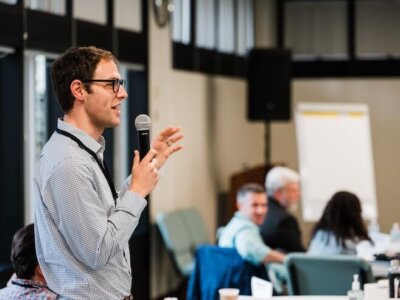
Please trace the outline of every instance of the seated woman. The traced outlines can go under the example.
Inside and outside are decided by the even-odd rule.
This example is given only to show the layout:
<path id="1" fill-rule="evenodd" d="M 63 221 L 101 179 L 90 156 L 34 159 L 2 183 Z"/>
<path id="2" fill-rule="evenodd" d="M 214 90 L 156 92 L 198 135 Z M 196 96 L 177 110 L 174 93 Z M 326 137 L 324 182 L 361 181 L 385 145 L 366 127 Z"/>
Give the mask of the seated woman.
<path id="1" fill-rule="evenodd" d="M 362 219 L 362 210 L 360 202 L 357 196 L 351 192 L 341 191 L 334 194 L 327 204 L 320 219 L 313 228 L 312 237 L 308 252 L 309 254 L 326 255 L 345 254 L 356 255 L 356 245 L 361 241 L 366 240 L 372 242 L 370 238 L 366 227 Z"/>

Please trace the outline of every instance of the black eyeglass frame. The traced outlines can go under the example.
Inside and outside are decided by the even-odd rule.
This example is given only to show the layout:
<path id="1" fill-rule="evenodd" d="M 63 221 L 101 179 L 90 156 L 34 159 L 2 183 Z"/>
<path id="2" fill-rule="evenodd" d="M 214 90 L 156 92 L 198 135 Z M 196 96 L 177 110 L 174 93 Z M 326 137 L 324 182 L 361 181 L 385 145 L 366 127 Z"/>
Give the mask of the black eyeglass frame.
<path id="1" fill-rule="evenodd" d="M 100 82 L 104 82 L 111 83 L 112 85 L 112 89 L 114 93 L 117 93 L 119 91 L 120 87 L 125 85 L 126 81 L 127 80 L 121 79 L 90 79 L 86 80 L 82 80 L 83 83 Z"/>

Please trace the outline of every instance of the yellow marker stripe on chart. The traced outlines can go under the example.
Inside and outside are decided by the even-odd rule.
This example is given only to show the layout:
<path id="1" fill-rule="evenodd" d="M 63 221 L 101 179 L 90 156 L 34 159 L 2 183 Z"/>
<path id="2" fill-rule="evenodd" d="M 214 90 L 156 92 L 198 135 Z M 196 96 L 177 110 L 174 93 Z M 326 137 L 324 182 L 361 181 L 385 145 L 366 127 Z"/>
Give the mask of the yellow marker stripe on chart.
<path id="1" fill-rule="evenodd" d="M 302 112 L 303 115 L 312 116 L 325 116 L 330 117 L 328 116 L 335 117 L 339 115 L 339 113 L 337 112 L 329 111 L 306 111 Z"/>
<path id="2" fill-rule="evenodd" d="M 351 117 L 361 117 L 365 116 L 365 113 L 363 112 L 343 112 L 325 111 L 305 111 L 301 114 L 308 116 L 335 117 L 345 114 Z"/>
<path id="3" fill-rule="evenodd" d="M 354 117 L 362 117 L 366 114 L 363 112 L 349 112 L 349 114 L 348 112 L 349 116 Z"/>

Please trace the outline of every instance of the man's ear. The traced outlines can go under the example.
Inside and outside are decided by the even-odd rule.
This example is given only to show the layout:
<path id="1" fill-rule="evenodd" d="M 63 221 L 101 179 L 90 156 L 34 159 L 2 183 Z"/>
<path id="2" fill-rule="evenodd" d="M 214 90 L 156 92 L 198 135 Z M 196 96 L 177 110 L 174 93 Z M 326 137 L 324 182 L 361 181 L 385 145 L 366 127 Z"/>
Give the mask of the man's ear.
<path id="1" fill-rule="evenodd" d="M 274 194 L 274 198 L 277 200 L 281 200 L 280 199 L 282 195 L 283 190 L 284 189 L 280 188 L 276 190 L 275 190 Z"/>
<path id="2" fill-rule="evenodd" d="M 241 206 L 241 203 L 240 202 L 236 202 L 236 206 L 237 210 L 240 210 Z"/>
<path id="3" fill-rule="evenodd" d="M 71 92 L 75 99 L 82 101 L 84 97 L 84 91 L 83 84 L 80 80 L 76 79 L 71 82 L 70 87 Z"/>

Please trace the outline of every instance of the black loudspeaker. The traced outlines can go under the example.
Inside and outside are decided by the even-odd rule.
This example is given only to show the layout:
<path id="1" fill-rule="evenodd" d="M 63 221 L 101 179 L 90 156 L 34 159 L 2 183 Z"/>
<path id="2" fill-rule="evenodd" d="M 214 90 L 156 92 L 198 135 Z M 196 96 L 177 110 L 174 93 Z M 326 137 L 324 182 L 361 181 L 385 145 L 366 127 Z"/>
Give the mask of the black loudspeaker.
<path id="1" fill-rule="evenodd" d="M 289 50 L 275 49 L 262 49 L 252 49 L 249 54 L 247 69 L 247 81 L 248 79 L 247 100 L 248 108 L 247 112 L 249 120 L 259 121 L 282 120 L 290 120 L 291 116 L 291 54 Z"/>

